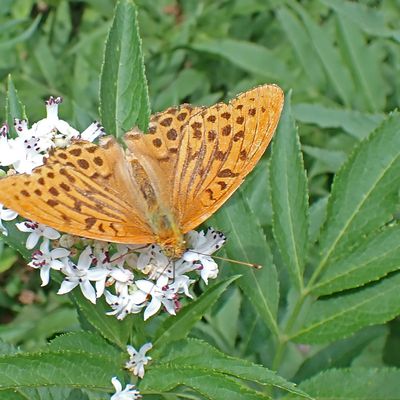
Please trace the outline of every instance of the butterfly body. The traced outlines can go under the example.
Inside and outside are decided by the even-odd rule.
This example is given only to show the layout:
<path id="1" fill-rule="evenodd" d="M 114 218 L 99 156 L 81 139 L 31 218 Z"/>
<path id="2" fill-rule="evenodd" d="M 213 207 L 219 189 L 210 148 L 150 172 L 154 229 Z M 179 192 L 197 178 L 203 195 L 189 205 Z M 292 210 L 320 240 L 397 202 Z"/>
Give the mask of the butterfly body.
<path id="1" fill-rule="evenodd" d="M 215 212 L 235 191 L 263 154 L 271 139 L 278 122 L 283 103 L 283 94 L 280 88 L 274 85 L 264 85 L 239 95 L 228 104 L 220 103 L 208 108 L 185 105 L 168 109 L 151 117 L 149 134 L 144 134 L 135 129 L 124 136 L 126 150 L 111 136 L 102 139 L 98 145 L 84 141 L 76 141 L 67 148 L 53 150 L 42 166 L 35 169 L 32 174 L 20 174 L 0 179 L 0 203 L 16 211 L 22 216 L 47 225 L 64 232 L 84 237 L 120 243 L 158 243 L 169 256 L 178 257 L 185 251 L 184 234 L 199 225 Z"/>

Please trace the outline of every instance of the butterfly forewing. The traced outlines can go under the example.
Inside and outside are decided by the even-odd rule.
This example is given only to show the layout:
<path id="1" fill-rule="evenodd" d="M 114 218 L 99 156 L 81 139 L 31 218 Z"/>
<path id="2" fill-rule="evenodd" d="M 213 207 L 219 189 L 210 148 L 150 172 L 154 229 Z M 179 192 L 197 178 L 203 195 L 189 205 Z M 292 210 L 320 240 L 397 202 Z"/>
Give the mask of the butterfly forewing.
<path id="1" fill-rule="evenodd" d="M 209 108 L 194 116 L 188 121 L 185 133 L 182 137 L 180 149 L 175 169 L 174 196 L 174 204 L 179 204 L 180 224 L 184 232 L 196 227 L 216 211 L 233 193 L 240 185 L 245 177 L 253 168 L 266 149 L 276 128 L 283 104 L 283 93 L 280 88 L 274 85 L 265 85 L 244 93 L 233 100 L 228 105 L 221 103 Z"/>

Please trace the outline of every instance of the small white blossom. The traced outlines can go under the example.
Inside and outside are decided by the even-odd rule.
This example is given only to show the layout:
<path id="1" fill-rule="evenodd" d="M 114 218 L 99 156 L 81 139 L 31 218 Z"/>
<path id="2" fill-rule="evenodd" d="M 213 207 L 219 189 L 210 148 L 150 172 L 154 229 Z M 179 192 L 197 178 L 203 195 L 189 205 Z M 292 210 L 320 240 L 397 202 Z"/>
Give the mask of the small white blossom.
<path id="1" fill-rule="evenodd" d="M 66 121 L 59 119 L 58 114 L 58 107 L 62 102 L 62 98 L 60 97 L 55 98 L 51 96 L 46 102 L 46 108 L 47 116 L 43 119 L 32 125 L 31 130 L 31 135 L 39 137 L 49 136 L 53 138 L 58 133 L 64 136 L 69 139 L 78 137 L 79 133 L 76 129 L 72 128 Z"/>
<path id="2" fill-rule="evenodd" d="M 146 298 L 149 296 L 151 297 L 151 301 L 147 306 L 144 313 L 144 320 L 146 320 L 158 312 L 163 304 L 168 313 L 174 315 L 176 314 L 176 311 L 179 307 L 178 296 L 176 292 L 173 287 L 168 285 L 168 277 L 163 275 L 158 278 L 156 283 L 146 280 L 137 280 L 135 283 L 138 288 L 142 291 Z"/>
<path id="3" fill-rule="evenodd" d="M 127 350 L 129 354 L 130 358 L 128 362 L 126 362 L 125 367 L 135 375 L 143 379 L 145 371 L 145 367 L 152 358 L 145 355 L 152 347 L 152 343 L 146 343 L 137 351 L 133 346 L 129 345 L 127 346 Z"/>
<path id="4" fill-rule="evenodd" d="M 12 147 L 12 140 L 9 140 L 7 136 L 9 130 L 7 124 L 3 124 L 0 128 L 0 166 L 9 166 L 18 160 L 19 156 Z"/>
<path id="5" fill-rule="evenodd" d="M 113 311 L 107 312 L 107 315 L 116 315 L 117 319 L 122 320 L 129 314 L 136 314 L 142 311 L 143 308 L 146 304 L 146 295 L 142 291 L 138 290 L 133 291 L 133 293 L 129 293 L 129 288 L 127 287 L 124 292 L 120 293 L 118 296 L 114 295 L 108 291 L 105 291 L 106 302 L 110 305 Z"/>
<path id="6" fill-rule="evenodd" d="M 14 211 L 9 209 L 5 209 L 3 205 L 1 203 L 0 206 L 0 231 L 3 235 L 7 236 L 8 234 L 7 229 L 3 226 L 2 221 L 10 221 L 15 219 L 18 215 L 18 213 Z"/>
<path id="7" fill-rule="evenodd" d="M 129 268 L 136 268 L 138 263 L 138 256 L 137 254 L 138 248 L 143 248 L 143 245 L 134 245 L 116 244 L 117 252 L 112 256 L 110 261 L 111 265 L 121 268 L 126 264 Z"/>
<path id="8" fill-rule="evenodd" d="M 34 268 L 40 268 L 40 274 L 42 282 L 42 287 L 48 284 L 50 276 L 50 269 L 61 270 L 65 266 L 64 262 L 60 261 L 59 259 L 67 257 L 70 253 L 67 249 L 61 248 L 56 248 L 49 251 L 49 239 L 45 239 L 40 246 L 40 250 L 36 250 L 32 255 L 32 261 L 28 265 Z"/>
<path id="9" fill-rule="evenodd" d="M 149 279 L 158 279 L 162 274 L 172 279 L 174 270 L 173 261 L 168 258 L 162 251 L 160 246 L 153 244 L 140 250 L 140 254 L 137 263 L 137 268 L 147 275 Z"/>
<path id="10" fill-rule="evenodd" d="M 115 393 L 111 396 L 110 400 L 132 400 L 141 399 L 142 397 L 139 391 L 133 388 L 136 386 L 132 384 L 127 384 L 124 390 L 122 390 L 122 385 L 116 376 L 112 378 L 112 383 L 115 389 Z"/>
<path id="11" fill-rule="evenodd" d="M 80 134 L 80 139 L 92 142 L 99 137 L 105 135 L 105 131 L 103 126 L 97 121 L 94 121 L 93 123 Z"/>
<path id="12" fill-rule="evenodd" d="M 40 238 L 43 237 L 51 240 L 55 240 L 60 237 L 60 233 L 54 229 L 45 225 L 41 224 L 28 220 L 23 222 L 15 224 L 20 231 L 30 233 L 27 239 L 26 244 L 26 249 L 33 249 L 37 244 Z"/>
<path id="13" fill-rule="evenodd" d="M 208 284 L 208 279 L 214 279 L 218 274 L 218 266 L 210 255 L 222 247 L 226 240 L 226 237 L 220 232 L 215 231 L 213 228 L 209 228 L 205 234 L 202 230 L 201 232 L 191 231 L 187 234 L 187 239 L 190 244 L 191 249 L 184 253 L 183 258 L 186 262 L 191 262 L 196 265 L 201 277 L 206 284 Z"/>
<path id="14" fill-rule="evenodd" d="M 70 261 L 62 271 L 66 276 L 57 294 L 66 294 L 79 285 L 84 296 L 94 304 L 96 303 L 96 292 L 90 282 L 91 281 L 101 281 L 104 285 L 105 281 L 105 277 L 108 273 L 108 270 L 103 268 L 90 268 L 93 260 L 92 251 L 89 245 L 80 255 L 77 265 Z M 103 285 L 103 288 L 95 287 L 99 290 L 105 291 Z"/>

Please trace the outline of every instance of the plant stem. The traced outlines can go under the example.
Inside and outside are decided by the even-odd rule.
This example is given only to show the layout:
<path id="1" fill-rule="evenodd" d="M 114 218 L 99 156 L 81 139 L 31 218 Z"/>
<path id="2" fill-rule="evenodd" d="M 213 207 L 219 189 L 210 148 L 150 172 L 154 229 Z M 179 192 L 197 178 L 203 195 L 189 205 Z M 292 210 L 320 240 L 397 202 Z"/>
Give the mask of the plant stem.
<path id="1" fill-rule="evenodd" d="M 281 335 L 279 335 L 278 340 L 279 340 L 274 358 L 272 365 L 272 370 L 278 371 L 280 365 L 286 348 L 286 346 L 289 340 L 289 335 L 292 328 L 295 323 L 303 305 L 309 293 L 309 290 L 304 290 L 300 293 L 299 297 L 294 305 L 293 309 L 289 312 L 289 317 Z"/>

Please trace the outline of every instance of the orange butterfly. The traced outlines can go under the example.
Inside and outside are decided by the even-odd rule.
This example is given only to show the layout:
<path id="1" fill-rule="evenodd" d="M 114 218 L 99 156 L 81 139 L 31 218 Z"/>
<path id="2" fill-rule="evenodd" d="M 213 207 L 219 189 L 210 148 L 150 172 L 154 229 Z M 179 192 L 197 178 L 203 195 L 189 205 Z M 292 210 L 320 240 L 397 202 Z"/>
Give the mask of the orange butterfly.
<path id="1" fill-rule="evenodd" d="M 20 174 L 0 179 L 0 202 L 25 217 L 67 233 L 94 239 L 122 243 L 157 243 L 171 256 L 178 257 L 185 251 L 185 245 L 183 235 L 200 224 L 221 207 L 240 185 L 245 177 L 254 167 L 266 149 L 275 131 L 283 104 L 283 92 L 277 85 L 264 85 L 241 94 L 228 104 L 220 103 L 208 108 L 185 105 L 168 109 L 151 117 L 149 131 L 146 135 L 136 130 L 128 132 L 125 136 L 126 151 L 122 148 L 112 136 L 104 137 L 98 145 L 85 141 L 76 141 L 67 148 L 53 150 L 43 166 L 37 167 L 32 174 Z"/>

